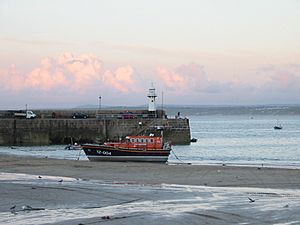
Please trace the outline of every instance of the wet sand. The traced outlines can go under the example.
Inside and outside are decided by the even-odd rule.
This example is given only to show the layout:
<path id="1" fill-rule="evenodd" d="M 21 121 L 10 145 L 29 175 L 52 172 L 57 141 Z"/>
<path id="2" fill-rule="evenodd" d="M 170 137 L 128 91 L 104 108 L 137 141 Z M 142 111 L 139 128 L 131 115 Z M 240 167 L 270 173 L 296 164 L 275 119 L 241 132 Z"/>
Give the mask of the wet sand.
<path id="1" fill-rule="evenodd" d="M 183 164 L 177 165 L 154 164 L 148 163 L 127 163 L 76 161 L 53 159 L 46 159 L 0 155 L 0 197 L 1 201 L 0 210 L 0 224 L 116 224 L 234 224 L 239 223 L 262 224 L 271 224 L 293 222 L 300 223 L 300 169 L 287 169 L 254 167 L 187 165 Z M 25 210 L 21 208 L 27 205 L 44 210 Z M 11 212 L 10 207 L 15 206 L 15 212 Z M 254 199 L 252 203 L 248 198 Z"/>
<path id="2" fill-rule="evenodd" d="M 54 159 L 48 159 L 29 157 L 19 157 L 15 156 L 1 155 L 0 160 L 0 172 L 22 173 L 40 175 L 64 176 L 77 178 L 99 180 L 109 182 L 123 182 L 147 184 L 159 184 L 163 183 L 170 184 L 195 185 L 220 186 L 225 187 L 251 187 L 274 188 L 287 188 L 292 189 L 300 187 L 300 169 L 284 169 L 276 168 L 254 167 L 222 166 L 194 165 L 181 164 L 173 165 L 145 163 L 113 162 L 97 162 Z"/>

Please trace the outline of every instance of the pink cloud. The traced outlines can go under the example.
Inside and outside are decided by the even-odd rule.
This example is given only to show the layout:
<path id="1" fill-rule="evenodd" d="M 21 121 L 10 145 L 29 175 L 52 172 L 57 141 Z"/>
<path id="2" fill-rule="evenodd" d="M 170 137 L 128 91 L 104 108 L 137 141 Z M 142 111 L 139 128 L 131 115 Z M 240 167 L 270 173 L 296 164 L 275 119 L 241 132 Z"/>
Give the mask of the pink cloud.
<path id="1" fill-rule="evenodd" d="M 163 82 L 166 87 L 167 88 L 171 90 L 178 90 L 178 89 L 186 91 L 195 91 L 200 88 L 202 88 L 207 85 L 207 78 L 204 71 L 202 66 L 194 63 L 191 63 L 187 65 L 182 65 L 176 68 L 175 69 L 174 71 L 170 71 L 166 69 L 162 68 L 158 68 L 158 73 L 160 78 Z"/>
<path id="2" fill-rule="evenodd" d="M 67 74 L 73 75 L 72 79 L 75 82 L 72 84 L 72 88 L 81 90 L 90 84 L 90 83 L 100 81 L 103 74 L 102 64 L 101 60 L 96 57 L 97 56 L 85 54 L 78 57 L 74 57 L 73 55 L 69 53 L 65 53 L 60 57 L 58 61 L 60 66 L 61 66 L 66 70 Z"/>
<path id="3" fill-rule="evenodd" d="M 85 54 L 78 56 L 74 56 L 70 53 L 65 53 L 57 58 L 47 57 L 41 60 L 40 65 L 32 70 L 27 74 L 21 73 L 16 70 L 16 66 L 12 65 L 8 70 L 2 70 L 0 75 L 2 79 L 2 85 L 10 89 L 15 91 L 30 88 L 47 91 L 59 87 L 66 87 L 73 90 L 84 92 L 88 87 L 96 82 L 100 85 L 101 77 L 103 76 L 102 61 L 93 55 Z"/>
<path id="4" fill-rule="evenodd" d="M 10 89 L 14 91 L 16 91 L 22 88 L 24 84 L 24 76 L 17 71 L 16 65 L 13 64 L 12 63 L 8 69 L 1 69 L 0 72 L 0 77 L 1 81 L 0 83 L 0 87 L 6 89 L 6 90 Z"/>
<path id="5" fill-rule="evenodd" d="M 296 90 L 297 92 L 300 88 L 300 76 L 298 75 L 297 68 L 295 70 L 287 67 L 285 68 L 278 68 L 274 67 L 272 70 L 268 71 L 267 76 L 269 77 L 269 81 L 264 84 L 262 88 L 266 88 L 270 90 L 289 91 Z"/>
<path id="6" fill-rule="evenodd" d="M 162 81 L 167 89 L 172 90 L 182 90 L 186 89 L 187 85 L 186 78 L 181 75 L 163 68 L 158 68 L 157 71 L 159 75 L 159 77 Z"/>
<path id="7" fill-rule="evenodd" d="M 102 61 L 94 55 L 90 54 L 83 54 L 75 57 L 72 53 L 65 53 L 56 58 L 50 57 L 42 59 L 39 66 L 33 69 L 28 74 L 22 74 L 17 71 L 14 65 L 7 70 L 1 70 L 0 75 L 3 86 L 15 91 L 31 88 L 44 91 L 49 91 L 56 88 L 63 87 L 63 88 L 84 93 L 92 87 L 98 86 L 98 90 L 105 85 L 110 87 L 115 90 L 126 93 L 135 90 L 137 91 L 135 73 L 133 67 L 129 66 L 118 67 L 113 73 L 111 70 L 104 70 L 103 68 Z"/>
<path id="8" fill-rule="evenodd" d="M 32 96 L 37 98 L 42 97 L 46 99 L 55 98 L 52 93 L 56 93 L 58 100 L 62 94 L 69 102 L 71 98 L 76 102 L 81 98 L 83 102 L 88 101 L 100 93 L 106 95 L 108 99 L 123 104 L 126 99 L 117 99 L 119 95 L 129 96 L 128 102 L 135 98 L 137 99 L 146 98 L 146 92 L 150 84 L 149 79 L 156 84 L 157 92 L 159 92 L 159 88 L 170 91 L 170 98 L 175 102 L 179 100 L 182 95 L 189 96 L 190 101 L 197 102 L 214 101 L 218 103 L 228 103 L 233 102 L 238 98 L 243 104 L 245 99 L 253 102 L 265 99 L 268 101 L 279 98 L 284 101 L 291 99 L 295 99 L 300 87 L 300 65 L 296 64 L 280 67 L 272 65 L 268 65 L 255 71 L 251 71 L 246 75 L 242 76 L 236 81 L 216 80 L 212 80 L 202 65 L 195 63 L 181 65 L 173 69 L 168 69 L 163 67 L 157 68 L 157 73 L 153 75 L 151 69 L 140 77 L 138 72 L 130 65 L 120 66 L 114 69 L 105 69 L 100 58 L 92 54 L 87 54 L 75 55 L 71 53 L 64 53 L 57 57 L 47 57 L 41 60 L 39 64 L 25 73 L 21 73 L 19 69 L 13 64 L 6 69 L 0 69 L 0 87 L 2 92 L 11 96 L 14 94 L 21 96 L 21 93 L 25 93 L 30 92 Z M 256 78 L 249 79 L 253 73 L 256 77 L 261 76 L 264 82 L 258 83 Z M 144 95 L 136 95 L 136 93 L 144 93 Z"/>
<path id="9" fill-rule="evenodd" d="M 62 68 L 56 66 L 56 61 L 50 58 L 46 58 L 42 60 L 41 59 L 40 67 L 34 69 L 29 73 L 26 75 L 25 80 L 24 86 L 27 87 L 31 87 L 47 91 L 54 88 L 58 86 L 66 86 L 68 85 L 68 81 L 64 75 L 64 72 Z"/>
<path id="10" fill-rule="evenodd" d="M 124 66 L 126 67 L 121 67 L 115 70 L 117 71 L 113 72 L 109 70 L 105 72 L 104 76 L 104 80 L 105 84 L 106 84 L 121 92 L 126 93 L 134 91 L 137 87 L 136 83 L 137 83 L 135 78 L 134 77 L 134 69 L 130 66 Z"/>
<path id="11" fill-rule="evenodd" d="M 178 67 L 173 71 L 168 70 L 163 68 L 158 69 L 159 78 L 162 80 L 164 85 L 167 89 L 177 91 L 179 90 L 191 93 L 192 92 L 196 93 L 201 92 L 211 93 L 220 92 L 227 90 L 232 86 L 231 82 L 226 82 L 210 81 L 206 75 L 205 70 L 204 72 L 204 67 L 195 63 L 191 63 L 187 65 L 182 65 Z"/>

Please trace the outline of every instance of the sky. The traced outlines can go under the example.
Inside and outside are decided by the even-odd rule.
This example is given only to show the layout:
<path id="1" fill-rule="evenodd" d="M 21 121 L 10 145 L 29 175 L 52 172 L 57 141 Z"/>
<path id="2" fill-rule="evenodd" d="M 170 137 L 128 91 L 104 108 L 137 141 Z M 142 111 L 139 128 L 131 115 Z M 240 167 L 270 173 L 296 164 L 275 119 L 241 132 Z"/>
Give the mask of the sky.
<path id="1" fill-rule="evenodd" d="M 115 106 L 119 105 L 130 106 L 148 104 L 147 91 L 153 82 L 157 93 L 157 104 L 161 104 L 163 92 L 163 104 L 191 105 L 300 104 L 300 0 L 253 0 L 249 1 L 233 0 L 197 0 L 175 1 L 168 0 L 160 1 L 132 0 L 122 1 L 112 0 L 108 1 L 100 0 L 0 0 L 0 109 L 13 109 L 24 108 L 26 104 L 31 108 L 65 108 L 83 105 L 98 105 L 99 94 L 103 105 Z"/>

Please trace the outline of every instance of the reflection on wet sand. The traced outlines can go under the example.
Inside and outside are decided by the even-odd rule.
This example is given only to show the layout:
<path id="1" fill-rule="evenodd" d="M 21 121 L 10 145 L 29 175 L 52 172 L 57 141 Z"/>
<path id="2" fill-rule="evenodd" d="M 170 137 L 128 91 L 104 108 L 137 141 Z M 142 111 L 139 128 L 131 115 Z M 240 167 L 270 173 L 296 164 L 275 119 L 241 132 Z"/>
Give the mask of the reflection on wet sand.
<path id="1" fill-rule="evenodd" d="M 234 224 L 241 223 L 260 224 L 299 223 L 300 193 L 298 189 L 279 189 L 227 187 L 216 187 L 185 185 L 160 184 L 150 185 L 121 182 L 107 182 L 92 180 L 85 180 L 66 177 L 46 176 L 41 176 L 11 173 L 0 173 L 1 200 L 0 211 L 0 224 L 97 224 L 103 222 L 111 224 L 189 224 Z M 30 208 L 44 210 L 29 210 Z"/>

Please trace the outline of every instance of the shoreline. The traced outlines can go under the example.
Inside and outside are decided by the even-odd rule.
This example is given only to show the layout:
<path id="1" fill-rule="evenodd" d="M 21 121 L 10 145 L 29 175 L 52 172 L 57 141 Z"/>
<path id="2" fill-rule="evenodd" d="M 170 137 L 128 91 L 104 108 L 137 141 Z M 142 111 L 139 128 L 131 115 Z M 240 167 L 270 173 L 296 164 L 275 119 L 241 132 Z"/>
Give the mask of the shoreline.
<path id="1" fill-rule="evenodd" d="M 37 175 L 62 176 L 92 180 L 101 180 L 107 182 L 127 182 L 145 184 L 160 184 L 164 183 L 169 184 L 196 185 L 202 186 L 225 187 L 249 187 L 272 188 L 290 188 L 294 189 L 299 187 L 300 185 L 300 169 L 249 166 L 215 165 L 200 165 L 178 164 L 139 163 L 133 162 L 92 162 L 84 160 L 73 160 L 46 158 L 41 158 L 26 156 L 0 155 L 0 172 L 13 173 L 21 173 Z"/>
<path id="2" fill-rule="evenodd" d="M 235 162 L 231 161 L 212 161 L 212 162 L 205 160 L 201 161 L 189 161 L 173 158 L 166 163 L 169 165 L 181 165 L 186 164 L 196 166 L 222 166 L 224 165 L 232 167 L 261 167 L 266 168 L 289 169 L 299 169 L 300 171 L 300 163 L 290 163 L 290 164 L 286 162 L 281 163 L 277 163 L 265 161 L 258 162 L 244 161 L 239 161 Z M 26 154 L 23 155 L 19 153 L 15 153 L 15 154 L 3 151 L 0 151 L 0 155 L 22 157 L 44 158 L 55 159 L 59 159 L 75 161 L 78 160 L 78 156 L 80 155 L 80 161 L 89 161 L 85 155 L 85 154 L 81 152 L 81 153 L 71 156 L 64 156 L 64 157 L 56 155 L 55 156 L 39 154 L 34 155 Z M 12 146 L 5 146 L 3 147 L 9 148 Z M 61 147 L 61 144 L 57 146 Z M 33 147 L 31 146 L 25 146 L 28 147 Z"/>

